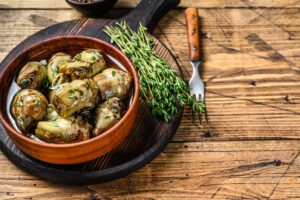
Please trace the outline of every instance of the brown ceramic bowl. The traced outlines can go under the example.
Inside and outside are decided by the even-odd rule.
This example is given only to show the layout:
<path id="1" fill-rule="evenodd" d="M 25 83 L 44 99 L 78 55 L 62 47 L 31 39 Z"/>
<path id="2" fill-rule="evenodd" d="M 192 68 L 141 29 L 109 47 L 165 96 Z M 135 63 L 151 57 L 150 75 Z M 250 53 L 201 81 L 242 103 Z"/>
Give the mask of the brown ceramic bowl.
<path id="1" fill-rule="evenodd" d="M 71 164 L 80 163 L 94 159 L 109 152 L 121 143 L 123 140 L 129 133 L 134 124 L 138 111 L 139 88 L 138 77 L 133 65 L 129 59 L 117 48 L 101 40 L 95 38 L 79 36 L 70 36 L 68 37 L 59 37 L 47 40 L 32 46 L 25 50 L 14 58 L 5 68 L 0 77 L 0 102 L 2 102 L 0 106 L 0 118 L 5 128 L 13 142 L 22 150 L 29 155 L 39 160 L 56 164 Z M 53 54 L 60 51 L 66 51 L 74 49 L 85 49 L 88 48 L 101 50 L 101 53 L 110 55 L 122 64 L 133 77 L 133 82 L 134 92 L 131 105 L 126 113 L 118 123 L 109 130 L 98 136 L 82 142 L 67 144 L 54 144 L 39 142 L 31 139 L 19 133 L 13 126 L 9 119 L 7 105 L 6 105 L 9 88 L 17 72 L 30 60 L 38 60 L 47 59 Z"/>

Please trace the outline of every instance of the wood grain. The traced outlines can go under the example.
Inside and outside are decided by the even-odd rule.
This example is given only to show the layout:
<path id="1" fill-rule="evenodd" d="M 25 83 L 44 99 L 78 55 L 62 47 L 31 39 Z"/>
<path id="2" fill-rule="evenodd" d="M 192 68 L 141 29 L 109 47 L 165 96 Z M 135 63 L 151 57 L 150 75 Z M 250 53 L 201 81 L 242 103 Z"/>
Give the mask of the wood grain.
<path id="1" fill-rule="evenodd" d="M 5 168 L 0 168 L 1 180 L 0 188 L 2 192 L 0 195 L 0 199 L 28 198 L 36 199 L 45 198 L 53 198 L 59 199 L 70 198 L 79 199 L 84 198 L 89 199 L 93 196 L 103 199 L 197 199 L 236 199 L 242 198 L 255 199 L 267 199 L 276 185 L 278 184 L 278 191 L 274 192 L 270 199 L 295 199 L 300 195 L 299 184 L 300 167 L 299 156 L 296 158 L 299 152 L 299 145 L 298 141 L 281 140 L 282 141 L 250 141 L 204 142 L 170 143 L 163 153 L 144 168 L 122 179 L 107 183 L 88 186 L 72 186 L 52 184 L 38 179 L 18 169 L 14 166 L 2 155 L 0 155 L 1 166 L 9 166 Z"/>
<path id="2" fill-rule="evenodd" d="M 181 7 L 193 6 L 199 8 L 202 48 L 205 61 L 201 71 L 204 79 L 207 83 L 207 102 L 210 125 L 203 127 L 192 125 L 190 108 L 186 106 L 181 124 L 173 140 L 162 154 L 144 168 L 126 177 L 109 183 L 77 187 L 51 184 L 28 174 L 17 168 L 0 153 L 0 199 L 7 199 L 31 199 L 64 199 L 71 195 L 77 199 L 182 199 L 300 199 L 299 121 L 300 102 L 299 89 L 300 43 L 299 2 L 295 0 L 239 1 L 221 1 L 217 0 L 205 1 L 196 0 L 190 1 L 191 5 L 182 0 Z M 77 12 L 63 6 L 61 8 L 67 10 L 47 10 L 49 0 L 44 2 L 24 0 L 27 4 L 0 11 L 1 20 L 0 41 L 0 59 L 3 59 L 14 46 L 33 33 L 51 24 L 81 17 Z M 185 80 L 188 80 L 192 72 L 189 62 L 184 9 L 177 9 L 168 13 L 160 22 L 153 34 L 165 43 L 178 58 L 182 67 Z M 121 7 L 133 7 L 135 1 L 125 2 Z M 37 20 L 33 24 L 31 15 L 35 15 Z M 3 1 L 7 5 L 17 1 Z M 114 12 L 119 14 L 121 10 L 114 10 Z M 31 10 L 29 7 L 42 10 Z"/>
<path id="3" fill-rule="evenodd" d="M 265 1 L 257 0 L 211 0 L 207 1 L 191 0 L 181 0 L 179 7 L 182 8 L 192 7 L 201 8 L 253 8 L 251 7 L 258 8 L 300 8 L 300 3 L 296 0 L 263 0 Z M 0 8 L 5 9 L 71 9 L 64 0 L 38 1 L 40 0 L 9 0 L 11 1 L 4 0 L 0 0 Z M 118 8 L 132 8 L 136 6 L 141 0 L 119 0 L 116 6 Z"/>

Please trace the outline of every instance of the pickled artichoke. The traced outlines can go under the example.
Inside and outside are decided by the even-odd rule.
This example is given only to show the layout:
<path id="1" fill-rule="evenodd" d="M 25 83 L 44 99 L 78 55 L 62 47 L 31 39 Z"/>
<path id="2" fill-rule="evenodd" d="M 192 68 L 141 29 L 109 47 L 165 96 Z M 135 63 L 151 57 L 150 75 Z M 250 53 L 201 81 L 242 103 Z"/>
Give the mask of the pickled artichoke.
<path id="1" fill-rule="evenodd" d="M 108 98 L 114 97 L 123 98 L 127 96 L 130 89 L 131 83 L 132 78 L 130 74 L 125 72 L 124 71 L 112 68 L 110 68 L 105 70 L 101 73 L 93 77 L 93 79 L 96 83 L 100 89 L 101 99 L 104 100 Z"/>
<path id="2" fill-rule="evenodd" d="M 35 135 L 40 139 L 46 142 L 60 144 L 78 142 L 82 141 L 87 140 L 91 137 L 90 136 L 91 125 L 80 117 L 78 116 L 75 118 L 73 115 L 72 117 L 64 118 L 59 117 L 57 118 L 52 119 L 52 121 L 40 121 L 37 125 L 37 127 L 35 131 Z M 52 114 L 49 115 L 53 115 L 53 112 Z"/>
<path id="3" fill-rule="evenodd" d="M 98 101 L 98 97 L 99 89 L 95 83 L 90 79 L 85 79 L 83 80 L 75 80 L 70 83 L 64 83 L 59 86 L 56 90 L 53 90 L 50 96 L 50 102 L 53 104 L 56 111 L 61 117 L 68 117 L 79 111 L 84 108 L 93 108 Z"/>
<path id="4" fill-rule="evenodd" d="M 47 78 L 47 71 L 46 66 L 45 66 L 39 62 L 29 62 L 21 69 L 17 78 L 17 84 L 23 89 L 25 88 L 36 89 L 42 86 L 46 82 Z"/>
<path id="5" fill-rule="evenodd" d="M 62 73 L 58 73 L 55 77 L 52 82 L 52 86 L 54 86 L 61 85 L 61 84 L 69 82 L 70 80 L 68 76 Z"/>
<path id="6" fill-rule="evenodd" d="M 71 62 L 67 63 L 62 66 L 61 71 L 62 72 L 68 75 L 71 75 L 72 80 L 90 78 L 102 71 L 106 68 L 106 63 L 102 55 L 100 55 L 98 51 L 92 50 L 86 50 L 76 55 L 74 58 L 73 62 Z"/>
<path id="7" fill-rule="evenodd" d="M 108 100 L 102 104 L 97 107 L 96 116 L 95 126 L 94 130 L 94 134 L 95 136 L 99 135 L 109 129 L 117 123 L 121 118 L 122 113 L 124 105 L 122 104 L 121 100 L 115 97 Z"/>
<path id="8" fill-rule="evenodd" d="M 44 117 L 46 113 L 46 109 L 48 104 L 48 102 L 44 95 L 36 90 L 32 89 L 26 89 L 19 91 L 15 96 L 11 105 L 11 111 L 12 115 L 16 121 L 16 124 L 23 130 L 27 129 L 29 127 L 36 125 L 37 121 L 42 120 Z"/>
<path id="9" fill-rule="evenodd" d="M 51 58 L 48 63 L 47 69 L 48 75 L 48 79 L 50 83 L 52 83 L 55 77 L 58 75 L 60 67 L 67 62 L 70 62 L 71 60 L 71 56 L 63 52 L 59 52 L 59 53 L 54 54 Z"/>

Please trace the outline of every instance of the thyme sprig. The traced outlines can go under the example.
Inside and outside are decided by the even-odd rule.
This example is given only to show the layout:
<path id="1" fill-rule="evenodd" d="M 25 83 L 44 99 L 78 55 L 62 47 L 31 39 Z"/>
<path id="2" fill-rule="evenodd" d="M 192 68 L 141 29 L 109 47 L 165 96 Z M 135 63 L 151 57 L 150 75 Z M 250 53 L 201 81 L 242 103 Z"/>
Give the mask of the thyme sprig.
<path id="1" fill-rule="evenodd" d="M 190 96 L 190 89 L 183 79 L 177 75 L 177 71 L 170 68 L 162 58 L 153 50 L 154 42 L 146 33 L 147 29 L 141 23 L 137 33 L 128 27 L 124 21 L 120 23 L 116 23 L 116 26 L 107 26 L 104 32 L 109 35 L 111 39 L 111 43 L 116 43 L 122 51 L 125 54 L 132 60 L 139 77 L 141 97 L 145 99 L 154 116 L 163 116 L 166 122 L 170 122 L 171 116 L 178 112 L 176 105 L 176 97 L 181 107 L 187 104 L 192 105 L 192 110 L 198 112 L 200 116 L 205 110 L 205 106 L 202 102 L 197 102 L 193 96 Z"/>

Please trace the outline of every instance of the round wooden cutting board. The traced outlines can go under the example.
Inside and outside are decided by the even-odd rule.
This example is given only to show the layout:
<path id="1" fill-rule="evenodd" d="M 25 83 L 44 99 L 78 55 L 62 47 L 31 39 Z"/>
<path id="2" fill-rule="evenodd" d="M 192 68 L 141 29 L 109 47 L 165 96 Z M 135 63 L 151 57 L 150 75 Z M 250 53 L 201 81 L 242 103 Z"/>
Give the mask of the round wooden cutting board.
<path id="1" fill-rule="evenodd" d="M 138 117 L 134 126 L 128 137 L 115 149 L 111 152 L 94 160 L 85 163 L 73 165 L 55 165 L 39 161 L 26 155 L 17 147 L 13 143 L 5 131 L 4 127 L 0 123 L 0 147 L 3 153 L 15 164 L 26 171 L 41 178 L 60 183 L 75 184 L 90 184 L 99 183 L 116 179 L 127 175 L 147 164 L 159 154 L 171 140 L 177 129 L 181 120 L 183 111 L 179 106 L 178 113 L 173 117 L 171 122 L 165 123 L 162 119 L 154 118 L 151 114 L 145 102 L 140 99 Z M 143 0 L 129 15 L 119 20 L 89 19 L 76 20 L 51 26 L 33 35 L 24 41 L 14 49 L 4 60 L 0 66 L 0 72 L 4 69 L 9 61 L 14 57 L 22 50 L 34 44 L 50 38 L 58 36 L 77 35 L 89 36 L 98 38 L 108 42 L 110 41 L 109 37 L 102 31 L 106 25 L 114 24 L 117 21 L 125 20 L 133 30 L 138 28 L 140 22 L 148 28 L 151 33 L 155 25 L 162 15 L 166 13 L 169 9 L 174 8 L 179 2 L 179 0 Z M 181 73 L 178 64 L 176 60 L 169 50 L 158 40 L 153 37 L 156 44 L 155 49 L 160 56 L 174 69 Z"/>

